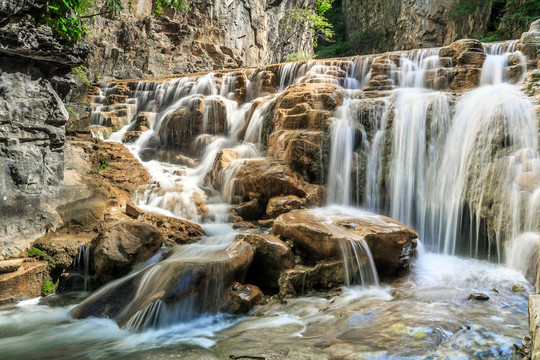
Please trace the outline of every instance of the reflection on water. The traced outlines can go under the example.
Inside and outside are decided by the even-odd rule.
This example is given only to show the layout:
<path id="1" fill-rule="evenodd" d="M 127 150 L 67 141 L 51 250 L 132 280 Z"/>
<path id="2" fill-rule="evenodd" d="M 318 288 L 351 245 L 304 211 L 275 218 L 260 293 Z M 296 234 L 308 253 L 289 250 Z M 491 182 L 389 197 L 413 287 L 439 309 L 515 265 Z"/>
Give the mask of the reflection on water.
<path id="1" fill-rule="evenodd" d="M 514 347 L 527 332 L 527 293 L 512 293 L 512 285 L 523 284 L 528 291 L 533 290 L 519 271 L 481 261 L 434 254 L 422 254 L 410 275 L 393 283 L 371 288 L 350 287 L 329 295 L 322 294 L 288 300 L 284 303 L 272 302 L 256 308 L 252 316 L 238 318 L 227 315 L 207 316 L 163 329 L 133 333 L 120 329 L 113 320 L 92 318 L 83 320 L 73 320 L 67 315 L 72 306 L 65 303 L 81 302 L 77 295 L 48 297 L 39 301 L 30 301 L 0 311 L 0 348 L 6 359 L 84 359 L 183 358 L 204 359 L 227 358 L 231 356 L 257 356 L 267 359 L 461 359 L 475 358 L 490 359 L 514 359 Z M 482 293 L 490 296 L 488 301 L 467 300 L 470 293 Z"/>

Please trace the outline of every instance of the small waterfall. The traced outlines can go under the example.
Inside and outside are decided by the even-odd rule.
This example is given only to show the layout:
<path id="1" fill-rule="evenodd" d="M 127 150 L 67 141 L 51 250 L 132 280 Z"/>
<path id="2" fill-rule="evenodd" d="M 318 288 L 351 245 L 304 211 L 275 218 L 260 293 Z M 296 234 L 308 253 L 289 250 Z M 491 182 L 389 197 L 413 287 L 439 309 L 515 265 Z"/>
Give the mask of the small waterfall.
<path id="1" fill-rule="evenodd" d="M 90 279 L 90 274 L 89 276 L 90 268 L 90 252 L 86 245 L 82 245 L 79 249 L 73 263 L 73 268 L 77 270 L 83 277 L 83 291 L 89 291 L 90 289 L 89 283 Z"/>
<path id="2" fill-rule="evenodd" d="M 364 240 L 356 241 L 348 241 L 342 240 L 340 244 L 345 266 L 345 283 L 347 286 L 356 285 L 366 286 L 371 285 L 379 286 L 379 281 L 372 254 L 368 246 Z"/>
<path id="3" fill-rule="evenodd" d="M 354 132 L 351 123 L 349 110 L 350 106 L 350 99 L 346 99 L 343 104 L 336 113 L 338 119 L 333 122 L 330 128 L 331 145 L 329 166 L 328 171 L 327 200 L 327 204 L 332 204 L 348 206 L 350 201 L 351 164 L 354 147 Z"/>

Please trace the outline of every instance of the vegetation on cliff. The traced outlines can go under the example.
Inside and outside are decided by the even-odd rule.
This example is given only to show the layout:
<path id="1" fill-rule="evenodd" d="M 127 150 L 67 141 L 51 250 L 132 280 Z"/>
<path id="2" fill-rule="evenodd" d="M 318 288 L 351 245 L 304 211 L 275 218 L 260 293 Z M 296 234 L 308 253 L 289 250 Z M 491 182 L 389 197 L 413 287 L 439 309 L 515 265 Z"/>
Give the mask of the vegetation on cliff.
<path id="1" fill-rule="evenodd" d="M 40 14 L 36 14 L 36 21 L 47 24 L 60 36 L 71 42 L 75 42 L 81 39 L 87 31 L 85 21 L 99 15 L 116 15 L 125 8 L 132 9 L 132 1 L 128 0 L 106 0 L 102 1 L 96 0 L 50 0 L 42 9 Z M 182 0 L 155 0 L 155 14 L 163 13 L 163 9 L 188 9 L 187 3 Z"/>

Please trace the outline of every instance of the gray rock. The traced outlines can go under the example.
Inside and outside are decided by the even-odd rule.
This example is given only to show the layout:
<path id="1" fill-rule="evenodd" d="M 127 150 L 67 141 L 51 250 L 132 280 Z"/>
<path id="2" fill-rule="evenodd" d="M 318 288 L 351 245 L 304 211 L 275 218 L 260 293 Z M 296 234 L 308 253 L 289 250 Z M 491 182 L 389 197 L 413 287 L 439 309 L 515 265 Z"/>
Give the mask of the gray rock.
<path id="1" fill-rule="evenodd" d="M 62 102 L 53 90 L 49 82 L 45 80 L 32 80 L 29 75 L 24 75 L 19 73 L 11 74 L 5 72 L 0 75 L 0 151 L 0 223 L 0 258 L 7 256 L 16 256 L 27 248 L 33 240 L 44 233 L 58 218 L 49 204 L 49 200 L 60 188 L 64 173 L 64 145 L 65 141 L 64 126 L 68 118 L 68 113 Z"/>

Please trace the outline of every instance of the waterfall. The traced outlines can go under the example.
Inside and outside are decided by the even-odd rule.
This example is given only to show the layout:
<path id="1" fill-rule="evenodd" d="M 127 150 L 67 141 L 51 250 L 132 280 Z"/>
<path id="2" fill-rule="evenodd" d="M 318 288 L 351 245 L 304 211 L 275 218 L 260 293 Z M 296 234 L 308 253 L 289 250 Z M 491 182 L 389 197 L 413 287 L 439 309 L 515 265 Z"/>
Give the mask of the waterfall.
<path id="1" fill-rule="evenodd" d="M 83 291 L 89 291 L 90 289 L 89 283 L 90 279 L 90 274 L 89 276 L 90 268 L 90 252 L 86 245 L 82 245 L 79 249 L 77 254 L 73 262 L 73 268 L 77 270 L 83 277 Z"/>
<path id="2" fill-rule="evenodd" d="M 348 206 L 350 201 L 350 189 L 351 167 L 352 157 L 354 149 L 354 132 L 351 123 L 349 110 L 350 106 L 350 99 L 347 99 L 337 112 L 337 119 L 332 124 L 330 130 L 331 142 L 330 159 L 328 171 L 327 200 L 327 204 L 334 204 Z"/>

